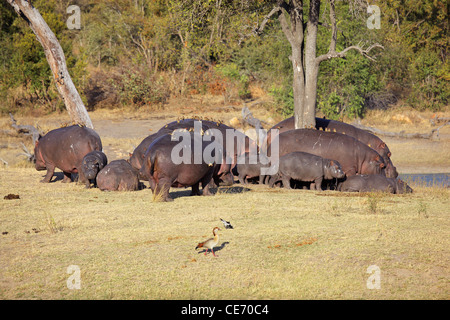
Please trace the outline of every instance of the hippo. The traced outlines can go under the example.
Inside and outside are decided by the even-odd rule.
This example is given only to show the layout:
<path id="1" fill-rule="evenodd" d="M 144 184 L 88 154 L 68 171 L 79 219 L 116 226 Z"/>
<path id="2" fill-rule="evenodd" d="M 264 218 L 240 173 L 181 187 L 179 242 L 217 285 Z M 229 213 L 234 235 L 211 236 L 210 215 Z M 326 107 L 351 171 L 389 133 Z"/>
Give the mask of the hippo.
<path id="1" fill-rule="evenodd" d="M 79 171 L 79 174 L 84 176 L 86 180 L 86 188 L 90 188 L 91 182 L 96 186 L 96 177 L 99 172 L 107 165 L 107 157 L 102 151 L 94 150 L 86 155 L 83 159 L 81 167 Z"/>
<path id="2" fill-rule="evenodd" d="M 310 153 L 328 159 L 333 159 L 339 162 L 346 176 L 351 176 L 357 174 L 384 174 L 384 162 L 382 158 L 376 151 L 352 137 L 342 134 L 331 132 L 325 132 L 313 129 L 295 129 L 279 134 L 279 158 L 291 152 L 300 151 Z M 270 144 L 268 149 L 270 152 Z"/>
<path id="3" fill-rule="evenodd" d="M 335 160 L 327 159 L 305 152 L 291 152 L 279 158 L 279 169 L 278 173 L 272 176 L 269 182 L 269 186 L 272 187 L 277 180 L 282 180 L 284 188 L 290 189 L 290 179 L 308 182 L 311 182 L 310 189 L 322 190 L 321 185 L 323 180 L 340 179 L 346 177 L 339 162 Z"/>
<path id="4" fill-rule="evenodd" d="M 357 192 L 369 192 L 376 191 L 387 192 L 395 194 L 412 193 L 413 191 L 405 182 L 400 179 L 396 178 L 388 178 L 382 175 L 357 175 L 349 177 L 344 181 L 338 184 L 338 191 Z"/>
<path id="5" fill-rule="evenodd" d="M 345 134 L 350 136 L 365 144 L 378 152 L 385 162 L 385 172 L 387 177 L 396 178 L 398 173 L 390 158 L 391 157 L 391 153 L 387 145 L 380 138 L 373 134 L 349 124 L 339 121 L 320 118 L 316 117 L 316 129 L 325 131 L 334 132 Z M 290 117 L 273 126 L 271 129 L 278 129 L 280 133 L 295 129 L 294 117 Z"/>
<path id="6" fill-rule="evenodd" d="M 36 142 L 34 151 L 35 157 L 35 167 L 37 171 L 48 170 L 42 182 L 49 183 L 54 173 L 55 168 L 62 170 L 64 174 L 63 182 L 71 182 L 71 173 L 79 173 L 79 182 L 84 184 L 86 179 L 80 170 L 84 156 L 90 152 L 95 150 L 102 151 L 102 143 L 100 137 L 94 130 L 84 126 L 76 125 L 51 130 Z"/>
<path id="7" fill-rule="evenodd" d="M 211 142 L 203 140 L 192 133 L 188 133 L 186 138 L 182 138 L 181 141 L 174 141 L 171 134 L 166 134 L 153 141 L 145 153 L 143 164 L 139 172 L 140 179 L 149 181 L 153 194 L 161 197 L 161 201 L 173 201 L 169 194 L 170 187 L 192 187 L 192 195 L 200 195 L 199 185 L 202 184 L 203 191 L 203 195 L 212 195 L 209 189 L 215 172 L 219 176 L 227 165 L 224 163 L 220 164 L 215 162 L 205 162 L 204 153 L 205 149 Z M 200 159 L 196 159 L 198 155 L 195 151 L 196 146 L 200 146 L 201 155 Z M 179 154 L 183 154 L 182 158 Z"/>
<path id="8" fill-rule="evenodd" d="M 196 121 L 203 134 L 209 130 L 217 129 L 222 134 L 221 144 L 228 163 L 230 165 L 228 170 L 222 169 L 220 176 L 217 176 L 217 170 L 214 174 L 214 181 L 217 186 L 221 182 L 225 185 L 233 185 L 233 177 L 230 170 L 235 166 L 237 157 L 252 148 L 257 150 L 256 142 L 251 139 L 247 136 L 239 131 L 222 123 L 208 120 L 194 119 L 185 119 L 181 120 L 176 120 L 165 125 L 157 132 L 145 138 L 133 152 L 130 158 L 130 162 L 132 166 L 139 170 L 142 165 L 144 155 L 151 143 L 161 136 L 172 132 L 179 129 L 185 129 L 193 133 Z M 227 135 L 227 130 L 229 135 L 232 132 L 234 141 L 233 150 L 227 150 L 227 139 L 232 136 Z M 242 142 L 241 144 L 236 143 L 238 140 Z"/>
<path id="9" fill-rule="evenodd" d="M 152 142 L 163 135 L 172 133 L 173 131 L 185 129 L 189 131 L 194 129 L 194 124 L 193 120 L 189 121 L 184 120 L 182 121 L 175 121 L 166 125 L 161 128 L 155 133 L 148 136 L 144 139 L 141 142 L 134 150 L 130 157 L 130 163 L 135 169 L 139 170 L 141 169 L 145 153 Z M 210 128 L 202 124 L 201 130 L 205 131 Z"/>
<path id="10" fill-rule="evenodd" d="M 247 184 L 249 179 L 259 177 L 259 184 L 263 184 L 266 176 L 262 174 L 261 169 L 266 168 L 270 165 L 268 158 L 261 153 L 257 155 L 259 156 L 254 161 L 250 162 L 251 158 L 249 152 L 246 152 L 238 158 L 236 166 L 236 173 L 241 184 Z M 263 156 L 265 160 L 261 161 L 261 159 Z"/>
<path id="11" fill-rule="evenodd" d="M 127 160 L 122 159 L 112 161 L 101 170 L 98 174 L 96 178 L 97 185 L 100 190 L 105 191 L 134 191 L 139 190 L 140 185 L 138 175 L 138 171 L 134 168 L 131 165 Z"/>

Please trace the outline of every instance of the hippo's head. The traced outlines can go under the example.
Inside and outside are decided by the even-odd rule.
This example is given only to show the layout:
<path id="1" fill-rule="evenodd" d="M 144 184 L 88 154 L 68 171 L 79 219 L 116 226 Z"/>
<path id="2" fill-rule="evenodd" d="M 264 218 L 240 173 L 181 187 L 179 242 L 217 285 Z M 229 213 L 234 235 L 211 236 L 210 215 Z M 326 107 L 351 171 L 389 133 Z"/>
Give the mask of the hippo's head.
<path id="1" fill-rule="evenodd" d="M 384 168 L 385 174 L 387 178 L 397 178 L 398 174 L 398 173 L 395 166 L 393 164 L 389 157 L 383 157 L 385 164 L 386 162 L 386 167 Z"/>
<path id="2" fill-rule="evenodd" d="M 360 174 L 377 174 L 386 175 L 384 170 L 382 169 L 385 168 L 385 164 L 383 158 L 378 154 L 375 155 L 370 161 L 366 161 L 362 163 L 361 170 Z"/>
<path id="3" fill-rule="evenodd" d="M 335 160 L 327 160 L 329 159 L 325 160 L 324 171 L 324 178 L 327 179 L 331 179 L 336 178 L 338 179 L 346 177 L 339 162 Z"/>
<path id="4" fill-rule="evenodd" d="M 83 158 L 82 167 L 82 169 L 86 178 L 87 179 L 92 180 L 90 179 L 95 179 L 98 173 L 101 169 L 103 169 L 104 165 L 97 156 L 92 155 L 88 155 Z"/>
<path id="5" fill-rule="evenodd" d="M 407 183 L 400 179 L 396 179 L 396 193 L 400 194 L 407 193 L 412 193 L 413 191 L 413 189 L 407 185 Z"/>
<path id="6" fill-rule="evenodd" d="M 150 178 L 149 172 L 151 165 L 151 161 L 149 156 L 145 157 L 144 158 L 142 164 L 139 170 L 138 171 L 138 176 L 140 180 L 144 180 L 148 181 Z"/>

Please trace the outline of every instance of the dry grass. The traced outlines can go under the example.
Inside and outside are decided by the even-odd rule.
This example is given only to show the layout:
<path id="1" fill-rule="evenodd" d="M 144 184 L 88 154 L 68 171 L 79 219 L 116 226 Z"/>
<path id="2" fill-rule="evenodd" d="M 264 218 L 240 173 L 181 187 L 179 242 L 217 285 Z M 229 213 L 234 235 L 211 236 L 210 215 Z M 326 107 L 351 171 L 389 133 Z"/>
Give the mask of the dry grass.
<path id="1" fill-rule="evenodd" d="M 190 189 L 173 189 L 170 194 L 175 200 L 169 203 L 157 202 L 149 189 L 133 192 L 105 192 L 59 181 L 48 184 L 39 183 L 44 172 L 38 172 L 24 160 L 17 161 L 21 141 L 32 151 L 29 141 L 10 132 L 8 117 L 0 119 L 0 155 L 10 166 L 0 166 L 0 299 L 449 299 L 449 188 L 412 185 L 416 193 L 406 195 L 366 194 L 270 189 L 263 186 L 220 188 L 214 197 L 189 197 Z M 166 123 L 182 116 L 202 115 L 208 110 L 208 117 L 228 123 L 234 117 L 240 118 L 241 105 L 215 105 L 208 109 L 208 101 L 194 98 L 184 103 L 166 106 L 164 111 L 154 107 L 136 112 L 129 108 L 96 111 L 90 114 L 96 129 L 100 133 L 108 160 L 124 158 L 147 136 Z M 391 139 L 386 141 L 392 151 L 394 163 L 401 173 L 450 172 L 448 127 L 440 141 Z M 221 226 L 219 218 L 231 221 L 235 229 L 221 231 L 217 258 L 193 250 L 198 242 L 211 236 L 212 227 Z M 16 116 L 19 124 L 38 124 L 45 132 L 69 121 L 66 114 L 36 118 Z M 370 265 L 377 265 L 381 271 L 381 290 L 369 290 L 366 285 L 369 276 L 366 272 Z M 69 265 L 79 266 L 81 273 L 81 290 L 72 290 L 67 287 Z M 385 121 L 380 114 L 364 124 L 378 126 L 387 131 L 391 117 Z M 263 108 L 254 107 L 254 115 L 270 123 L 272 115 Z M 416 122 L 411 130 L 428 132 L 427 124 Z M 19 199 L 2 199 L 9 194 L 19 195 Z M 396 124 L 395 131 L 400 131 L 405 124 Z"/>
<path id="2" fill-rule="evenodd" d="M 189 189 L 170 190 L 176 201 L 169 203 L 153 202 L 150 190 L 108 193 L 74 184 L 64 184 L 59 181 L 48 184 L 38 183 L 42 174 L 30 168 L 0 169 L 0 299 L 449 299 L 449 189 L 417 187 L 416 193 L 408 195 L 380 195 L 271 189 L 261 186 L 222 188 L 212 197 L 189 197 Z M 235 230 L 222 229 L 216 258 L 194 250 L 195 244 L 209 236 L 214 226 L 221 226 L 219 217 L 231 221 Z M 366 271 L 371 264 L 381 268 L 381 290 L 368 290 L 365 284 L 369 276 Z M 78 265 L 81 272 L 81 290 L 68 290 L 66 282 L 70 275 L 66 273 L 69 265 Z M 10 193 L 18 194 L 20 199 L 7 200 L 2 197 Z M 372 210 L 371 201 L 376 201 L 376 211 Z"/>

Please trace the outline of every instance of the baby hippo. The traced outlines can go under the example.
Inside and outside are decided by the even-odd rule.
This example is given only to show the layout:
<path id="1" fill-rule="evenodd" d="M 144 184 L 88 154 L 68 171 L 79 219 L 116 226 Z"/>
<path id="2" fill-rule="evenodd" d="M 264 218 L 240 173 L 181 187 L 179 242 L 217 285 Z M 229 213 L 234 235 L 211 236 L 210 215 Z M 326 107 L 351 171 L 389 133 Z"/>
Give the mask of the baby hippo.
<path id="1" fill-rule="evenodd" d="M 139 184 L 138 171 L 134 168 L 131 165 L 128 161 L 124 160 L 114 160 L 102 169 L 97 176 L 97 185 L 100 190 L 105 191 L 134 191 L 139 189 Z"/>
<path id="2" fill-rule="evenodd" d="M 357 175 L 346 178 L 346 180 L 338 185 L 338 191 L 357 192 L 371 192 L 375 191 L 388 192 L 395 194 L 412 193 L 413 190 L 406 183 L 400 179 L 392 178 L 388 178 L 382 175 Z"/>
<path id="3" fill-rule="evenodd" d="M 107 158 L 104 153 L 100 151 L 95 150 L 85 155 L 82 161 L 80 172 L 80 176 L 85 178 L 78 179 L 81 181 L 86 181 L 86 188 L 90 188 L 92 182 L 96 187 L 96 179 L 97 175 L 107 164 Z"/>
<path id="4" fill-rule="evenodd" d="M 307 182 L 311 182 L 310 189 L 322 190 L 321 185 L 324 179 L 329 180 L 335 178 L 339 179 L 344 177 L 345 175 L 338 161 L 323 158 L 318 156 L 303 152 L 293 152 L 282 156 L 279 160 L 279 169 L 278 173 L 270 178 L 269 186 L 273 188 L 274 183 L 282 179 L 284 189 L 285 188 L 290 189 L 290 179 L 292 179 Z"/>
<path id="5" fill-rule="evenodd" d="M 246 153 L 239 157 L 237 160 L 236 168 L 238 176 L 239 182 L 242 184 L 247 184 L 249 179 L 259 177 L 259 184 L 262 184 L 265 176 L 261 172 L 261 168 L 268 168 L 269 164 L 269 158 L 261 153 L 257 155 L 255 154 L 254 158 L 250 156 L 250 152 L 246 152 Z"/>

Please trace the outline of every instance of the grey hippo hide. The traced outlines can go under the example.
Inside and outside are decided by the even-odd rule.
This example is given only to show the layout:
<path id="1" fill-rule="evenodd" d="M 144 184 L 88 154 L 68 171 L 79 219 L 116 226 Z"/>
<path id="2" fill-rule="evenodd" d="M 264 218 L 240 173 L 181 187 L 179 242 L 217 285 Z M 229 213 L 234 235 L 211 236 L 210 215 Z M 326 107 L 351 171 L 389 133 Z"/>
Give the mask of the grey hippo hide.
<path id="1" fill-rule="evenodd" d="M 326 159 L 333 159 L 338 161 L 347 177 L 358 174 L 385 174 L 383 169 L 385 165 L 381 156 L 374 150 L 354 138 L 347 135 L 331 132 L 326 132 L 313 129 L 297 129 L 288 131 L 279 134 L 279 158 L 289 153 L 299 151 L 308 153 L 322 157 Z M 270 143 L 268 149 L 271 154 L 271 145 Z"/>
<path id="2" fill-rule="evenodd" d="M 279 160 L 279 168 L 278 173 L 270 178 L 269 185 L 271 188 L 276 181 L 282 180 L 284 188 L 290 189 L 290 179 L 307 182 L 311 182 L 310 189 L 322 190 L 321 185 L 323 180 L 340 179 L 346 177 L 339 162 L 335 160 L 325 159 L 319 156 L 318 156 L 303 152 L 293 152 L 282 156 Z"/>
<path id="3" fill-rule="evenodd" d="M 100 190 L 105 191 L 134 191 L 139 190 L 140 185 L 139 181 L 138 172 L 135 168 L 132 167 L 130 163 L 126 160 L 121 159 L 112 161 L 101 170 L 98 174 L 96 178 L 97 185 Z"/>
<path id="4" fill-rule="evenodd" d="M 384 170 L 387 177 L 392 178 L 397 178 L 398 173 L 390 158 L 391 157 L 391 153 L 387 145 L 379 137 L 364 130 L 358 128 L 350 124 L 334 120 L 324 119 L 316 117 L 316 129 L 330 132 L 334 132 L 348 135 L 354 138 L 373 149 L 382 157 L 386 166 Z M 279 130 L 279 133 L 295 129 L 294 122 L 294 117 L 290 117 L 280 122 L 271 128 Z"/>
<path id="5" fill-rule="evenodd" d="M 81 170 L 82 161 L 85 155 L 95 150 L 102 151 L 102 143 L 98 134 L 92 129 L 83 126 L 73 125 L 52 130 L 38 140 L 36 143 L 34 151 L 35 157 L 35 167 L 37 171 L 48 170 L 42 182 L 50 182 L 56 168 L 60 169 L 64 174 L 63 182 L 71 182 L 71 173 L 79 173 L 79 183 L 86 183 L 86 179 Z"/>
<path id="6" fill-rule="evenodd" d="M 86 155 L 83 159 L 81 168 L 80 173 L 85 176 L 86 182 L 86 188 L 90 188 L 91 182 L 96 187 L 96 179 L 97 175 L 107 164 L 107 157 L 102 151 L 94 150 Z"/>
<path id="7" fill-rule="evenodd" d="M 210 145 L 211 141 L 205 141 L 191 133 L 188 133 L 187 137 L 177 141 L 171 140 L 171 134 L 167 134 L 160 137 L 151 144 L 146 152 L 142 166 L 139 172 L 140 180 L 148 180 L 154 196 L 160 196 L 162 201 L 173 201 L 169 194 L 170 187 L 178 188 L 192 186 L 192 195 L 200 195 L 199 185 L 202 183 L 203 195 L 212 195 L 209 189 L 212 186 L 214 174 L 220 175 L 225 170 L 229 170 L 229 166 L 222 161 L 222 164 L 214 162 L 205 162 L 205 158 L 201 156 Z M 199 146 L 201 152 L 200 159 L 195 159 L 195 146 Z M 178 157 L 182 154 L 182 158 Z"/>
<path id="8" fill-rule="evenodd" d="M 354 176 L 348 177 L 345 181 L 339 184 L 337 189 L 340 191 L 349 192 L 372 192 L 376 191 L 394 193 L 396 194 L 411 193 L 413 192 L 412 188 L 408 186 L 405 182 L 398 178 L 388 178 L 382 175 L 356 175 Z"/>

